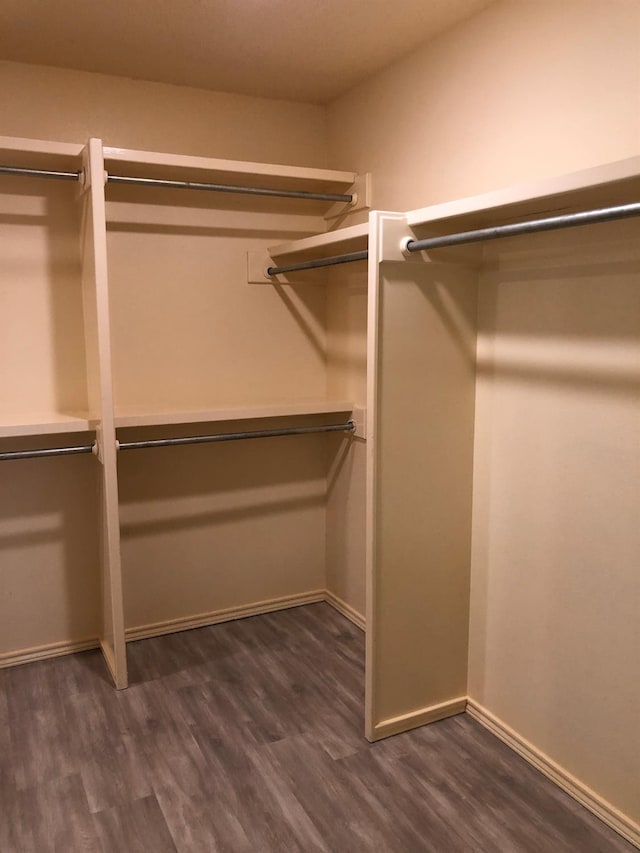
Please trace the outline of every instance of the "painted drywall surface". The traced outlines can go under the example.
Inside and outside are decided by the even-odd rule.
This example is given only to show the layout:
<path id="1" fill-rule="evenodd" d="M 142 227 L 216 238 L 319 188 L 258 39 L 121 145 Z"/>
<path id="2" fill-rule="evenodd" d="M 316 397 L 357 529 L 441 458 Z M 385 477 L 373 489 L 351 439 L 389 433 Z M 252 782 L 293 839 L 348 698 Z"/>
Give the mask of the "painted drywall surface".
<path id="1" fill-rule="evenodd" d="M 328 444 L 329 460 L 329 472 L 327 496 L 327 589 L 365 619 L 365 441 L 356 438 L 346 444 L 337 439 Z M 366 406 L 367 264 L 354 264 L 334 268 L 327 277 L 327 384 L 329 396 L 352 401 L 358 407 Z"/>
<path id="2" fill-rule="evenodd" d="M 470 696 L 596 793 L 638 821 L 637 697 L 632 696 L 638 670 L 637 602 L 638 528 L 638 392 L 630 377 L 637 376 L 638 295 L 637 266 L 609 275 L 611 256 L 604 245 L 590 270 L 577 262 L 579 269 L 540 272 L 538 258 L 530 257 L 513 284 L 501 283 L 479 289 L 479 315 L 483 324 L 480 353 L 490 372 L 492 352 L 505 361 L 522 356 L 526 363 L 495 382 L 480 372 L 477 400 L 469 685 Z M 374 172 L 374 206 L 404 210 L 637 155 L 640 150 L 640 6 L 634 2 L 529 2 L 500 2 L 329 106 L 330 149 L 334 163 L 347 159 L 356 169 Z"/>
<path id="3" fill-rule="evenodd" d="M 87 409 L 79 230 L 80 220 L 74 185 L 2 177 L 0 185 L 0 423 L 4 425 L 54 420 L 55 412 L 68 415 Z M 96 634 L 98 597 L 97 576 L 98 548 L 96 520 L 97 507 L 97 480 L 91 457 L 57 459 L 12 460 L 2 463 L 0 498 L 0 654 L 71 639 L 82 640 Z M 90 437 L 83 434 L 34 439 L 1 439 L 1 450 L 89 443 Z"/>
<path id="4" fill-rule="evenodd" d="M 254 285 L 246 282 L 246 251 L 263 250 L 284 236 L 303 236 L 319 224 L 300 212 L 284 215 L 282 202 L 220 198 L 215 207 L 197 197 L 178 201 L 170 191 L 152 195 L 137 188 L 108 194 L 107 225 L 112 331 L 115 412 L 132 407 L 151 411 L 208 409 L 326 397 L 325 291 L 323 287 Z M 131 454 L 119 461 L 126 626 L 131 627 L 194 616 L 325 588 L 325 513 L 326 469 L 324 437 L 286 438 Z M 229 430 L 266 428 L 263 423 L 227 425 Z M 208 432 L 208 427 L 195 427 L 191 433 Z"/>
<path id="5" fill-rule="evenodd" d="M 97 635 L 98 616 L 98 596 L 97 473 L 94 460 L 89 456 L 3 462 L 0 490 L 0 655 L 66 641 L 82 641 Z M 1 450 L 46 446 L 46 439 L 20 440 L 3 439 L 0 445 Z M 88 435 L 56 436 L 63 445 L 90 441 Z"/>
<path id="6" fill-rule="evenodd" d="M 640 222 L 632 221 L 534 237 L 487 249 L 487 263 L 480 282 L 482 301 L 479 317 L 469 694 L 635 821 L 640 818 L 640 743 L 636 715 L 640 702 L 640 623 L 637 616 L 640 599 L 640 249 Z"/>
<path id="7" fill-rule="evenodd" d="M 326 166 L 326 137 L 325 110 L 319 106 L 223 93 L 70 70 L 0 61 L 0 111 L 3 135 L 84 143 L 90 136 L 100 138 L 109 146 L 241 160 L 321 167 Z"/>
<path id="8" fill-rule="evenodd" d="M 236 442 L 198 447 L 168 448 L 125 455 L 119 462 L 123 567 L 125 598 L 125 623 L 129 628 L 209 613 L 325 588 L 326 465 L 324 436 L 312 436 Z M 249 424 L 248 428 L 259 428 L 259 424 Z"/>
<path id="9" fill-rule="evenodd" d="M 175 190 L 159 192 L 142 188 L 116 188 L 107 192 L 107 231 L 115 407 L 163 411 L 166 407 L 188 411 L 211 408 L 256 405 L 324 398 L 326 390 L 325 348 L 325 288 L 311 286 L 252 284 L 247 282 L 247 251 L 262 251 L 284 236 L 301 237 L 322 226 L 322 221 L 299 212 L 284 214 L 282 201 L 218 195 L 215 205 L 200 192 L 176 198 Z"/>
<path id="10" fill-rule="evenodd" d="M 356 438 L 346 442 L 334 439 L 326 446 L 329 457 L 329 472 L 327 488 L 327 576 L 326 585 L 329 592 L 346 605 L 364 621 L 365 615 L 365 481 L 365 442 Z"/>
<path id="11" fill-rule="evenodd" d="M 374 683 L 370 699 L 373 725 L 385 727 L 399 718 L 421 715 L 466 696 L 474 429 L 476 306 L 476 270 L 452 265 L 386 262 L 379 265 L 378 321 L 375 429 L 375 484 L 372 605 L 366 614 L 373 619 L 372 653 Z"/>
<path id="12" fill-rule="evenodd" d="M 495 4 L 369 80 L 329 106 L 328 116 L 331 162 L 347 162 L 374 173 L 374 208 L 404 210 L 488 191 L 539 177 L 563 173 L 635 155 L 640 149 L 640 6 L 633 0 L 507 0 Z"/>

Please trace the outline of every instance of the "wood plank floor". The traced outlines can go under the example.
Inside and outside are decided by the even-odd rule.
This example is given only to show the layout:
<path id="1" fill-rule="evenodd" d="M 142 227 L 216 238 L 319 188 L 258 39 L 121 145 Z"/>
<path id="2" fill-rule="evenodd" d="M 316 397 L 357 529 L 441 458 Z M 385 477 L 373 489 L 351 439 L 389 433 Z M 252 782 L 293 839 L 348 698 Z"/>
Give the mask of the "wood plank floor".
<path id="1" fill-rule="evenodd" d="M 620 853 L 634 849 L 465 714 L 373 745 L 363 739 L 364 634 L 324 603 L 129 644 L 131 687 L 119 693 L 108 684 L 99 653 L 89 652 L 0 671 L 0 852 L 5 853 L 201 853 L 260 853 L 305 851 L 410 853 L 476 851 L 487 853 Z"/>

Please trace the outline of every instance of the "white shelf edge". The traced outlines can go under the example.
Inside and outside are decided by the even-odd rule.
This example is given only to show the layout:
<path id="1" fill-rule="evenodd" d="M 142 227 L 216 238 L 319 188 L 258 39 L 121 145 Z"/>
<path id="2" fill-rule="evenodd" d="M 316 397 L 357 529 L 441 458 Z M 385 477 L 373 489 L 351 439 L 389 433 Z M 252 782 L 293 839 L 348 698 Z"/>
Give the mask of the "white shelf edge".
<path id="1" fill-rule="evenodd" d="M 281 164 L 220 159 L 104 146 L 104 158 L 107 162 L 173 168 L 204 172 L 270 179 L 279 179 L 310 184 L 337 184 L 349 188 L 357 181 L 358 173 L 351 171 L 337 170 Z M 47 140 L 5 136 L 0 136 L 0 154 L 29 154 L 47 156 L 54 158 L 81 158 L 86 143 L 66 143 Z"/>
<path id="2" fill-rule="evenodd" d="M 54 157 L 80 157 L 84 148 L 84 144 L 66 143 L 44 140 L 4 136 L 0 136 L 0 152 L 32 153 L 37 154 L 50 155 Z"/>
<path id="3" fill-rule="evenodd" d="M 635 178 L 640 177 L 640 155 L 630 158 L 582 170 L 490 192 L 421 208 L 409 211 L 406 215 L 409 226 L 416 227 L 438 221 L 485 211 L 549 199 L 569 193 L 597 188 Z"/>
<path id="4" fill-rule="evenodd" d="M 333 183 L 351 186 L 357 178 L 357 174 L 352 172 L 276 164 L 230 160 L 110 147 L 104 147 L 104 158 L 107 163 L 119 163 L 178 168 L 206 172 L 224 173 L 232 175 L 254 176 L 258 177 L 290 179 L 314 183 Z"/>
<path id="5" fill-rule="evenodd" d="M 10 423 L 0 423 L 0 438 L 13 438 L 25 436 L 49 435 L 65 433 L 93 431 L 96 426 L 96 421 L 88 417 L 78 417 L 52 413 L 46 415 L 26 414 L 18 421 Z"/>
<path id="6" fill-rule="evenodd" d="M 317 249 L 321 250 L 348 242 L 361 239 L 365 248 L 368 241 L 369 228 L 368 223 L 360 224 L 330 231 L 309 237 L 272 246 L 267 249 L 268 254 L 273 257 L 300 253 Z"/>
<path id="7" fill-rule="evenodd" d="M 354 404 L 350 401 L 339 400 L 337 401 L 316 401 L 293 403 L 283 403 L 246 407 L 230 407 L 190 411 L 144 412 L 138 412 L 124 408 L 119 411 L 116 408 L 115 423 L 116 428 L 222 422 L 240 420 L 256 420 L 265 418 L 288 417 L 327 414 L 352 411 Z"/>
<path id="8" fill-rule="evenodd" d="M 283 256 L 314 252 L 319 257 L 325 257 L 331 254 L 330 249 L 335 249 L 339 251 L 339 247 L 347 243 L 358 243 L 351 250 L 365 249 L 368 245 L 369 222 L 321 233 L 301 239 L 272 246 L 265 250 L 256 250 L 247 252 L 247 281 L 251 284 L 273 284 L 273 279 L 266 275 L 267 268 L 274 264 L 274 258 Z"/>

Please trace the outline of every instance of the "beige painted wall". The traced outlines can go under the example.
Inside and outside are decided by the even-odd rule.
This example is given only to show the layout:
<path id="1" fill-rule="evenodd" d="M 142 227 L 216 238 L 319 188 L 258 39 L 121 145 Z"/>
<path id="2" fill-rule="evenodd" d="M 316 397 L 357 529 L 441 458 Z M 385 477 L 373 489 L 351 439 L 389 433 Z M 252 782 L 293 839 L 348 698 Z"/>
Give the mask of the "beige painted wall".
<path id="1" fill-rule="evenodd" d="M 326 398 L 325 332 L 326 294 L 324 287 L 266 286 L 247 283 L 246 257 L 249 250 L 265 250 L 269 243 L 319 230 L 323 223 L 299 212 L 300 204 L 218 197 L 215 205 L 201 194 L 178 198 L 170 191 L 151 193 L 136 187 L 108 191 L 107 222 L 112 328 L 115 409 L 134 407 L 148 412 L 253 405 Z M 121 454 L 119 461 L 126 627 L 148 625 L 325 589 L 326 460 L 324 435 Z M 229 430 L 266 428 L 266 423 L 225 425 Z M 208 429 L 196 426 L 195 435 Z"/>
<path id="2" fill-rule="evenodd" d="M 481 13 L 380 73 L 328 107 L 330 162 L 356 164 L 349 167 L 375 174 L 373 208 L 404 210 L 484 192 L 539 177 L 567 172 L 635 155 L 640 148 L 640 7 L 635 0 L 500 0 Z"/>
<path id="3" fill-rule="evenodd" d="M 120 490 L 123 569 L 126 627 L 143 626 L 325 589 L 326 462 L 324 436 L 311 436 L 238 442 L 197 447 L 168 448 L 122 454 L 118 462 Z M 265 423 L 230 424 L 229 429 L 260 428 Z"/>
<path id="4" fill-rule="evenodd" d="M 109 146 L 253 161 L 324 167 L 326 163 L 326 130 L 324 109 L 318 106 L 222 93 L 56 68 L 0 61 L 0 111 L 3 135 L 82 143 L 92 136 L 100 138 Z"/>
<path id="5" fill-rule="evenodd" d="M 0 181 L 0 425 L 48 421 L 47 413 L 69 414 L 88 408 L 80 258 L 80 218 L 73 185 L 3 177 Z M 83 640 L 97 632 L 98 600 L 97 473 L 89 457 L 9 461 L 2 463 L 0 494 L 0 654 L 69 640 Z M 30 439 L 2 438 L 0 448 L 5 451 L 47 446 L 47 436 Z M 48 446 L 89 443 L 87 434 L 59 435 Z"/>
<path id="6" fill-rule="evenodd" d="M 524 371 L 514 370 L 501 382 L 478 384 L 469 682 L 470 696 L 599 795 L 638 822 L 637 683 L 638 450 L 638 290 L 637 262 L 630 259 L 619 277 L 609 243 L 596 250 L 591 268 L 578 264 L 576 252 L 561 262 L 569 269 L 540 272 L 537 258 L 526 252 L 515 288 L 506 284 L 480 287 L 481 351 L 525 358 Z M 348 161 L 356 169 L 374 172 L 374 207 L 405 210 L 623 158 L 640 153 L 640 5 L 630 0 L 509 0 L 499 3 L 353 90 L 328 108 L 331 162 Z M 603 362 L 613 375 L 602 377 Z"/>
<path id="7" fill-rule="evenodd" d="M 469 696 L 634 820 L 640 819 L 640 740 L 637 710 L 640 706 L 640 572 L 640 221 L 633 220 L 506 242 L 488 247 L 480 287 L 475 453 Z"/>
<path id="8" fill-rule="evenodd" d="M 365 441 L 356 437 L 342 453 L 336 453 L 338 438 L 330 443 L 331 465 L 329 472 L 327 512 L 327 589 L 364 619 L 365 609 Z M 327 380 L 329 396 L 353 401 L 359 407 L 366 406 L 367 264 L 361 263 L 334 267 L 328 274 L 327 315 Z"/>

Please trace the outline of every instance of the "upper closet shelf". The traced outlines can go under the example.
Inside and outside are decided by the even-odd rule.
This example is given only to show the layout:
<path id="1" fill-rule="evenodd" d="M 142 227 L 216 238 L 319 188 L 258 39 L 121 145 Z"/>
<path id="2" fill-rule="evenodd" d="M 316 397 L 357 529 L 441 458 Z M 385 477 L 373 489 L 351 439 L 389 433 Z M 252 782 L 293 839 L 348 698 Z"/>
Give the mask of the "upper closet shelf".
<path id="1" fill-rule="evenodd" d="M 3 414 L 0 419 L 0 438 L 60 434 L 75 432 L 91 431 L 95 429 L 95 422 L 86 416 L 77 416 L 52 412 L 42 413 L 31 413 L 7 416 Z"/>
<path id="2" fill-rule="evenodd" d="M 79 144 L 60 143 L 51 141 L 0 136 L 0 165 L 22 168 L 68 170 L 75 171 L 81 169 L 81 160 L 84 146 Z"/>
<path id="3" fill-rule="evenodd" d="M 217 159 L 106 147 L 104 153 L 108 184 L 134 184 L 140 186 L 150 185 L 163 188 L 217 192 L 224 194 L 295 198 L 307 204 L 314 202 L 311 212 L 322 202 L 324 219 L 331 219 L 368 207 L 370 203 L 370 175 L 351 172 L 294 166 Z"/>
<path id="4" fill-rule="evenodd" d="M 274 245 L 264 252 L 248 252 L 247 257 L 248 283 L 273 283 L 274 279 L 266 273 L 267 269 L 276 262 L 281 263 L 283 258 L 296 262 L 330 257 L 339 254 L 345 254 L 362 251 L 368 249 L 368 240 L 369 226 L 367 222 L 357 225 L 331 231 L 294 241 Z"/>
<path id="5" fill-rule="evenodd" d="M 352 172 L 209 158 L 105 147 L 104 152 L 105 165 L 109 173 L 172 180 L 188 180 L 227 183 L 243 182 L 262 187 L 279 187 L 317 192 L 329 192 L 344 193 L 356 182 L 357 174 Z"/>
<path id="6" fill-rule="evenodd" d="M 353 402 L 343 400 L 333 401 L 322 400 L 293 403 L 277 403 L 259 406 L 215 408 L 189 411 L 168 410 L 155 412 L 145 411 L 131 407 L 121 407 L 116 411 L 115 424 L 117 428 L 221 422 L 244 420 L 256 420 L 268 418 L 304 416 L 352 412 Z"/>
<path id="7" fill-rule="evenodd" d="M 534 218 L 548 217 L 585 210 L 631 203 L 640 201 L 640 156 L 638 156 L 600 166 L 480 195 L 409 211 L 406 216 L 407 223 L 416 236 L 432 236 Z"/>

